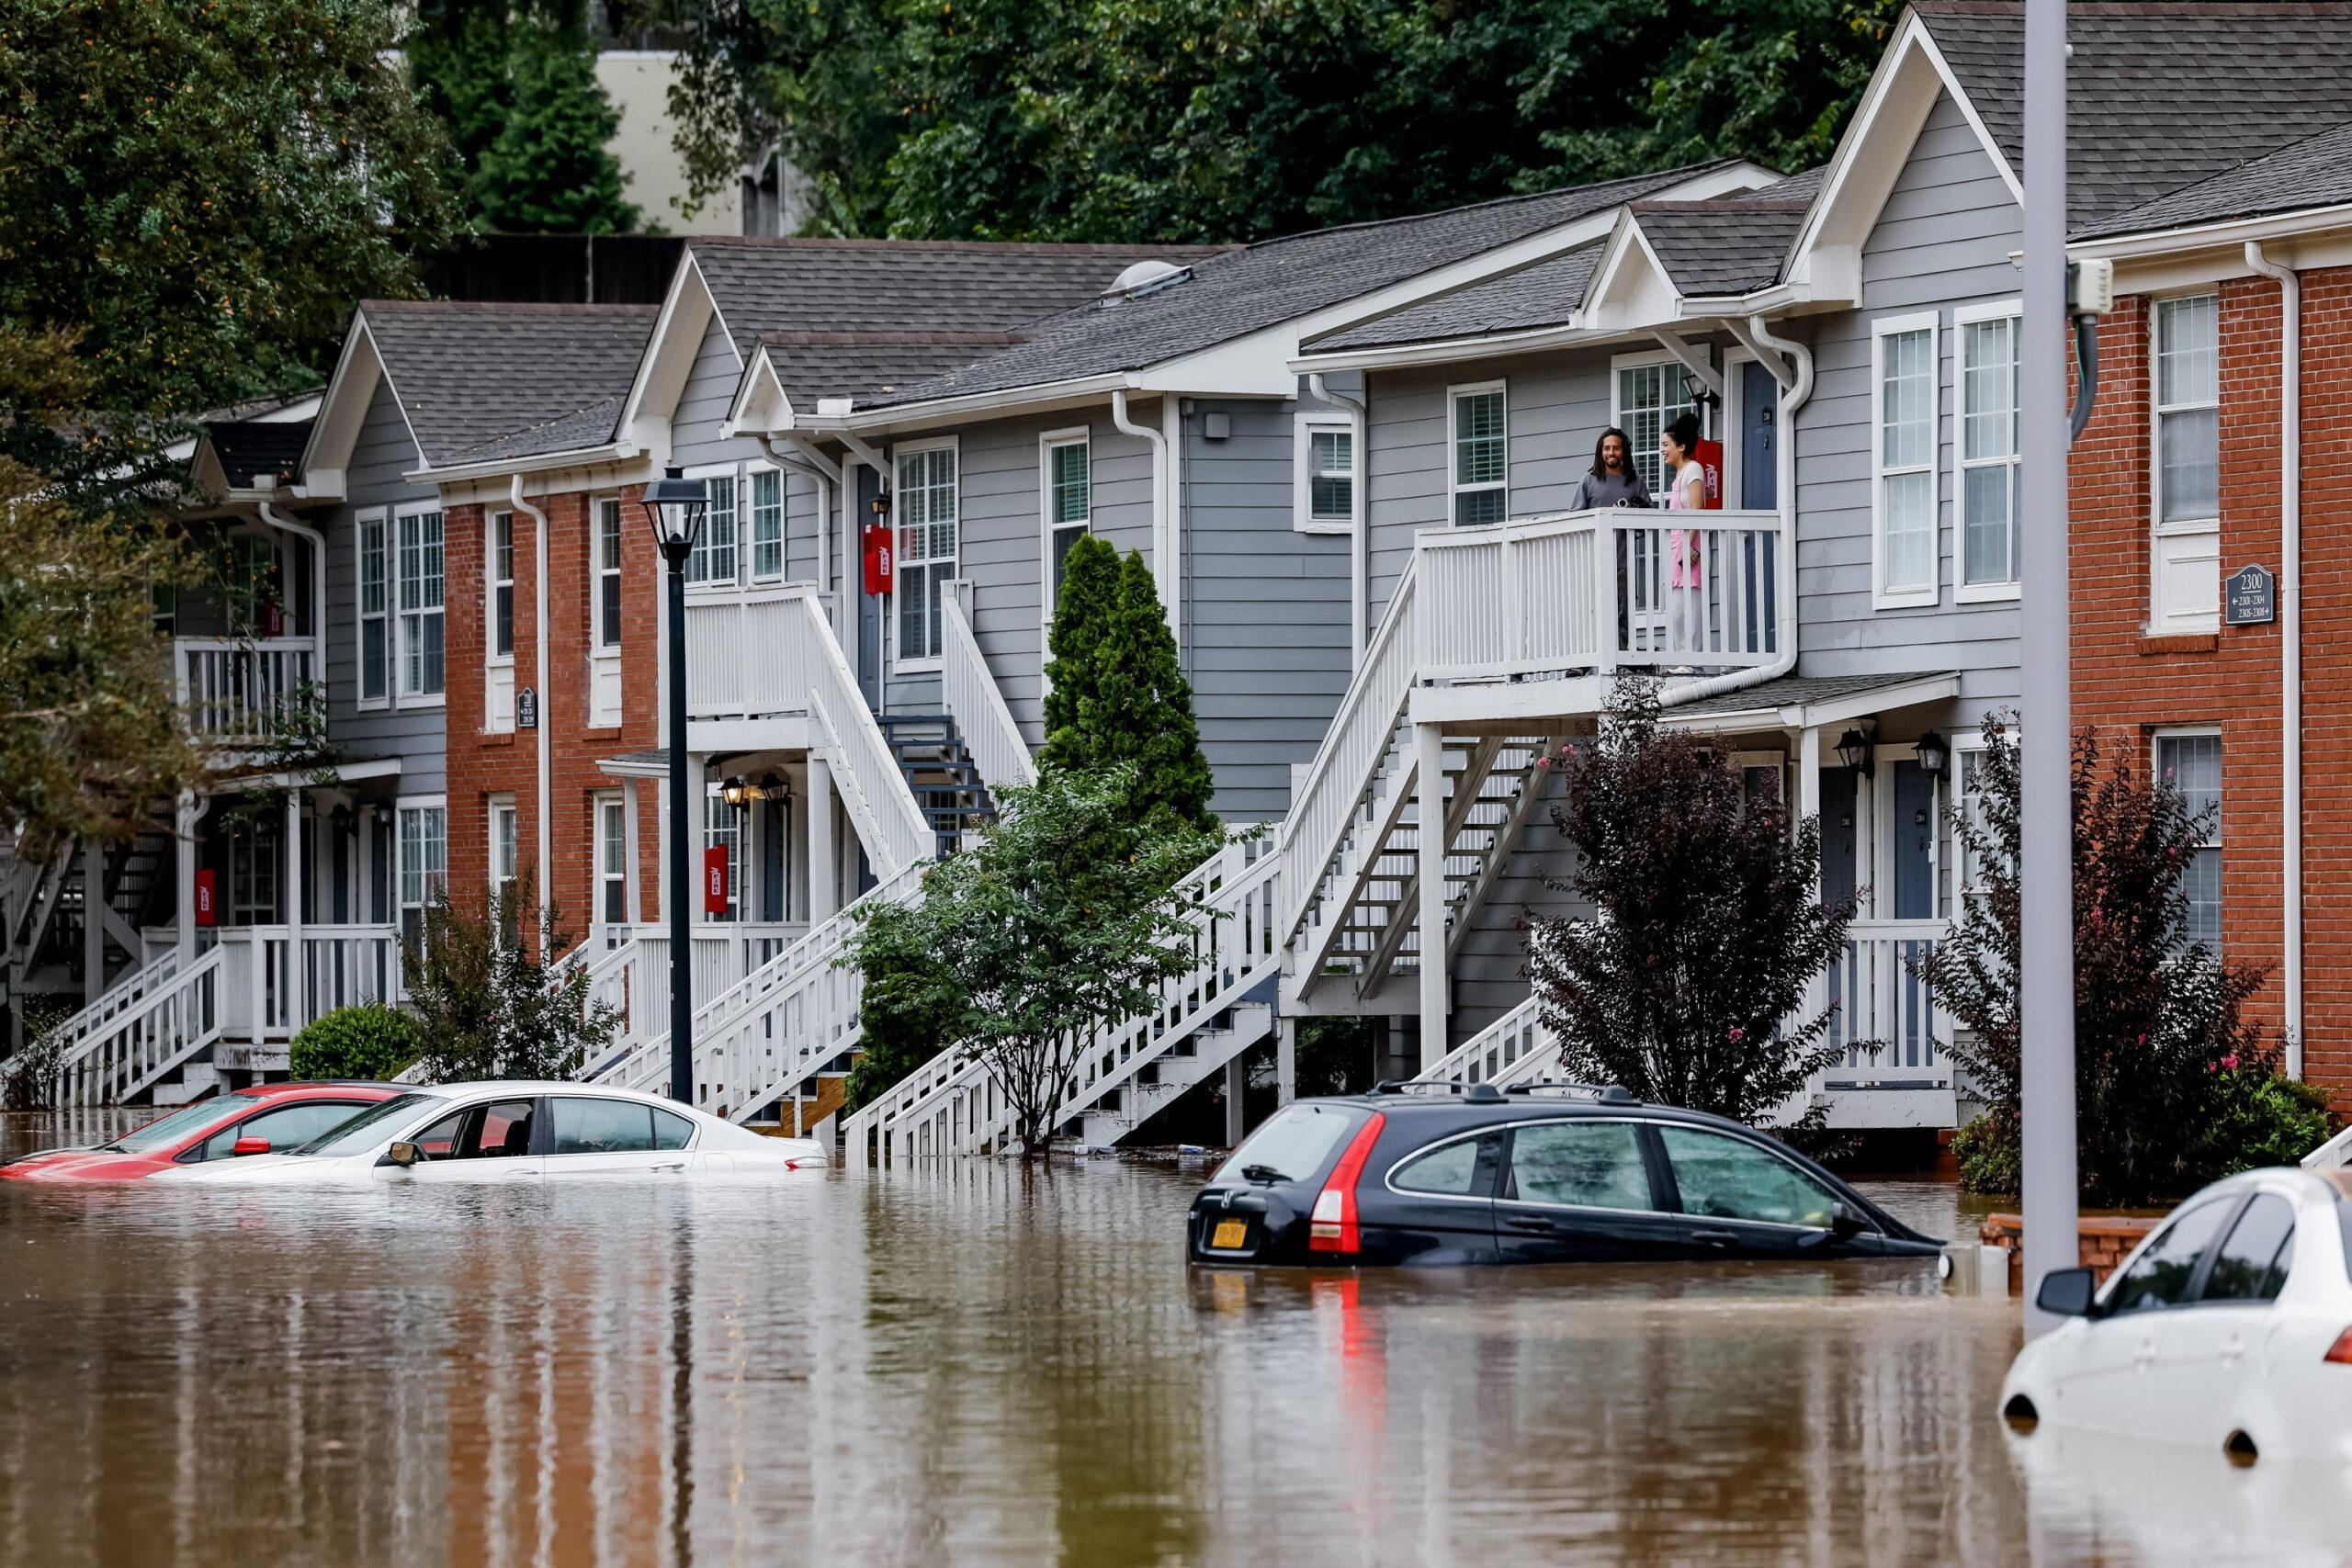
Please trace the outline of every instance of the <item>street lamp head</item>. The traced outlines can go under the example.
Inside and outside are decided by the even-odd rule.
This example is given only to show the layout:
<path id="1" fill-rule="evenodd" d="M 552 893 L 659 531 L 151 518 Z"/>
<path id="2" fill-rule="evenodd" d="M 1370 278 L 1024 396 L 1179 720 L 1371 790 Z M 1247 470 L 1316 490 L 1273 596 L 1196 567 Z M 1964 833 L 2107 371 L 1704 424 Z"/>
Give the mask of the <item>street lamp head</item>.
<path id="1" fill-rule="evenodd" d="M 1841 734 L 1835 747 L 1841 763 L 1860 776 L 1868 776 L 1871 773 L 1874 746 L 1872 739 L 1859 728 L 1849 728 Z"/>
<path id="2" fill-rule="evenodd" d="M 639 501 L 659 549 L 673 570 L 682 570 L 695 545 L 709 500 L 706 480 L 684 477 L 682 468 L 670 467 L 663 476 L 646 486 Z"/>
<path id="3" fill-rule="evenodd" d="M 1929 730 L 1922 735 L 1916 743 L 1916 760 L 1922 773 L 1930 778 L 1940 778 L 1946 774 L 1950 761 L 1950 748 L 1948 743 L 1937 731 Z"/>

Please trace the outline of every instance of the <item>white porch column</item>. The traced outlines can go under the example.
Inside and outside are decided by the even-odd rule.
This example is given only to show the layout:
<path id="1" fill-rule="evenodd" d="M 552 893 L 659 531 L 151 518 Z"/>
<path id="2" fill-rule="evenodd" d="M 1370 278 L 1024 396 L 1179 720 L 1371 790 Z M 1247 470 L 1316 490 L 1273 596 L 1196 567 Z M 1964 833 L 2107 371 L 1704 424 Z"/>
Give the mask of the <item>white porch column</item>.
<path id="1" fill-rule="evenodd" d="M 1448 1053 L 1449 997 L 1446 961 L 1445 803 L 1442 731 L 1433 722 L 1415 725 L 1419 790 L 1417 810 L 1419 968 L 1420 1066 L 1426 1072 Z"/>
<path id="2" fill-rule="evenodd" d="M 632 927 L 642 921 L 642 897 L 639 853 L 639 809 L 638 780 L 632 777 L 623 781 L 625 805 L 624 822 L 624 850 L 627 871 L 625 881 L 625 917 Z"/>
<path id="3" fill-rule="evenodd" d="M 287 944 L 288 980 L 285 998 L 289 1031 L 299 1031 L 308 1020 L 306 1006 L 307 979 L 303 959 L 303 921 L 302 897 L 306 881 L 302 837 L 301 790 L 288 790 L 286 807 L 285 849 L 286 884 L 283 896 Z"/>
<path id="4" fill-rule="evenodd" d="M 688 918 L 693 925 L 699 927 L 708 922 L 704 908 L 701 853 L 705 846 L 707 833 L 706 766 L 703 759 L 689 752 L 686 772 L 688 796 L 687 817 L 691 836 L 686 851 L 695 892 L 689 904 Z M 676 846 L 669 846 L 668 853 L 679 853 Z"/>
<path id="5" fill-rule="evenodd" d="M 833 818 L 833 798 L 830 765 L 824 758 L 812 752 L 808 758 L 807 799 L 808 873 L 808 919 L 812 928 L 836 913 L 839 883 Z"/>
<path id="6" fill-rule="evenodd" d="M 1284 1013 L 1278 1021 L 1276 1061 L 1277 1072 L 1277 1105 L 1288 1105 L 1296 1096 L 1296 1055 L 1298 1020 L 1295 1014 Z"/>

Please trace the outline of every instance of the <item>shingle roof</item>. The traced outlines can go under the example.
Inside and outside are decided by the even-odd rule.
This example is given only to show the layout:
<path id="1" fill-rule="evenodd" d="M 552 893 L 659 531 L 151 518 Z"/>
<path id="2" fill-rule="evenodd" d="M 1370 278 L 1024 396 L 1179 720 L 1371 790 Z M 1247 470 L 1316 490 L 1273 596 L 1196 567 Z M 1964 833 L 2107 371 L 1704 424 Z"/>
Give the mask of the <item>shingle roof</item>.
<path id="1" fill-rule="evenodd" d="M 521 457 L 602 444 L 610 434 L 614 418 L 634 376 L 657 309 L 646 306 L 368 300 L 360 309 L 428 466 L 443 467 L 484 457 Z"/>
<path id="2" fill-rule="evenodd" d="M 1130 370 L 1201 350 L 1330 306 L 1686 180 L 1712 164 L 1595 185 L 1498 200 L 1426 215 L 1346 226 L 1261 243 L 1194 264 L 1190 281 L 1130 299 L 1089 304 L 1033 326 L 1034 341 L 869 402 L 868 406 L 896 406 Z"/>
<path id="3" fill-rule="evenodd" d="M 848 397 L 862 401 L 985 357 L 1027 340 L 1014 332 L 829 332 L 763 333 L 759 341 L 787 398 L 799 409 L 811 409 L 820 398 Z"/>
<path id="4" fill-rule="evenodd" d="M 1223 247 L 1000 243 L 952 242 L 696 237 L 688 252 L 709 288 L 738 351 L 748 364 L 760 339 L 769 334 L 803 333 L 1002 333 L 1096 299 L 1127 265 L 1143 259 L 1169 259 L 1180 265 L 1218 254 Z"/>
<path id="5" fill-rule="evenodd" d="M 1641 202 L 1633 205 L 1635 220 L 1679 293 L 1691 298 L 1744 294 L 1777 282 L 1790 248 L 1811 204 L 1804 199 L 1756 200 L 1709 202 Z"/>
<path id="6" fill-rule="evenodd" d="M 1800 706 L 1871 692 L 1889 690 L 1951 674 L 1949 671 L 1839 676 L 1785 676 L 1747 687 L 1735 689 L 1667 711 L 1670 716 L 1697 716 L 1751 712 L 1770 708 Z"/>
<path id="7" fill-rule="evenodd" d="M 2087 225 L 2078 237 L 2094 237 L 2159 231 L 2352 203 L 2352 121 L 2273 153 Z"/>
<path id="8" fill-rule="evenodd" d="M 2108 218 L 2248 163 L 2352 119 L 2352 6 L 2242 0 L 2075 0 L 2069 12 L 2070 224 L 2103 228 Z M 2022 6 L 2012 0 L 1926 0 L 1916 10 L 2014 172 L 2022 170 Z"/>
<path id="9" fill-rule="evenodd" d="M 228 484 L 233 489 L 250 489 L 258 475 L 287 477 L 297 472 L 312 428 L 311 420 L 278 422 L 223 421 L 206 424 L 203 436 L 210 444 Z"/>

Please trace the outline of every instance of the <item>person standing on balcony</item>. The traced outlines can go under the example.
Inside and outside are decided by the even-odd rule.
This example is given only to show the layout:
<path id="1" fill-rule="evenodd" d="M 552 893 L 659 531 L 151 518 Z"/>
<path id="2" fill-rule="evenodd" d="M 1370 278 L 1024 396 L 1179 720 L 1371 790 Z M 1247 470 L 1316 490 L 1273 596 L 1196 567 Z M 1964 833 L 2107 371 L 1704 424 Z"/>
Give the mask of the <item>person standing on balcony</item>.
<path id="1" fill-rule="evenodd" d="M 1569 509 L 1578 511 L 1630 506 L 1645 508 L 1654 504 L 1645 484 L 1631 459 L 1630 440 L 1623 430 L 1613 426 L 1603 431 L 1597 443 L 1592 465 L 1587 475 L 1581 478 Z"/>
<path id="2" fill-rule="evenodd" d="M 1677 652 L 1696 651 L 1703 628 L 1700 592 L 1703 578 L 1702 531 L 1696 525 L 1670 527 L 1668 531 L 1668 592 L 1670 645 Z M 1686 412 L 1676 418 L 1660 435 L 1660 451 L 1668 474 L 1668 510 L 1698 512 L 1705 508 L 1705 474 L 1696 456 L 1701 429 L 1696 415 Z"/>

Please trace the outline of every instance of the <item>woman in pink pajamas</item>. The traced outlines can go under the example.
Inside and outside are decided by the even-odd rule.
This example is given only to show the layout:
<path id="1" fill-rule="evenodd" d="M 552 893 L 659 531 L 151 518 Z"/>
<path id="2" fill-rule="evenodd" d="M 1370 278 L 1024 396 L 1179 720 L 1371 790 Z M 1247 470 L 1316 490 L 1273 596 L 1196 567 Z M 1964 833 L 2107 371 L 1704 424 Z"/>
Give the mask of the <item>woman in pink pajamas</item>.
<path id="1" fill-rule="evenodd" d="M 1704 634 L 1702 602 L 1704 534 L 1699 526 L 1678 526 L 1668 529 L 1668 584 L 1670 649 L 1679 655 L 1699 651 Z M 1701 431 L 1695 415 L 1686 412 L 1677 417 L 1660 434 L 1660 452 L 1668 471 L 1666 506 L 1670 511 L 1697 511 L 1705 509 L 1705 475 L 1695 452 Z"/>

